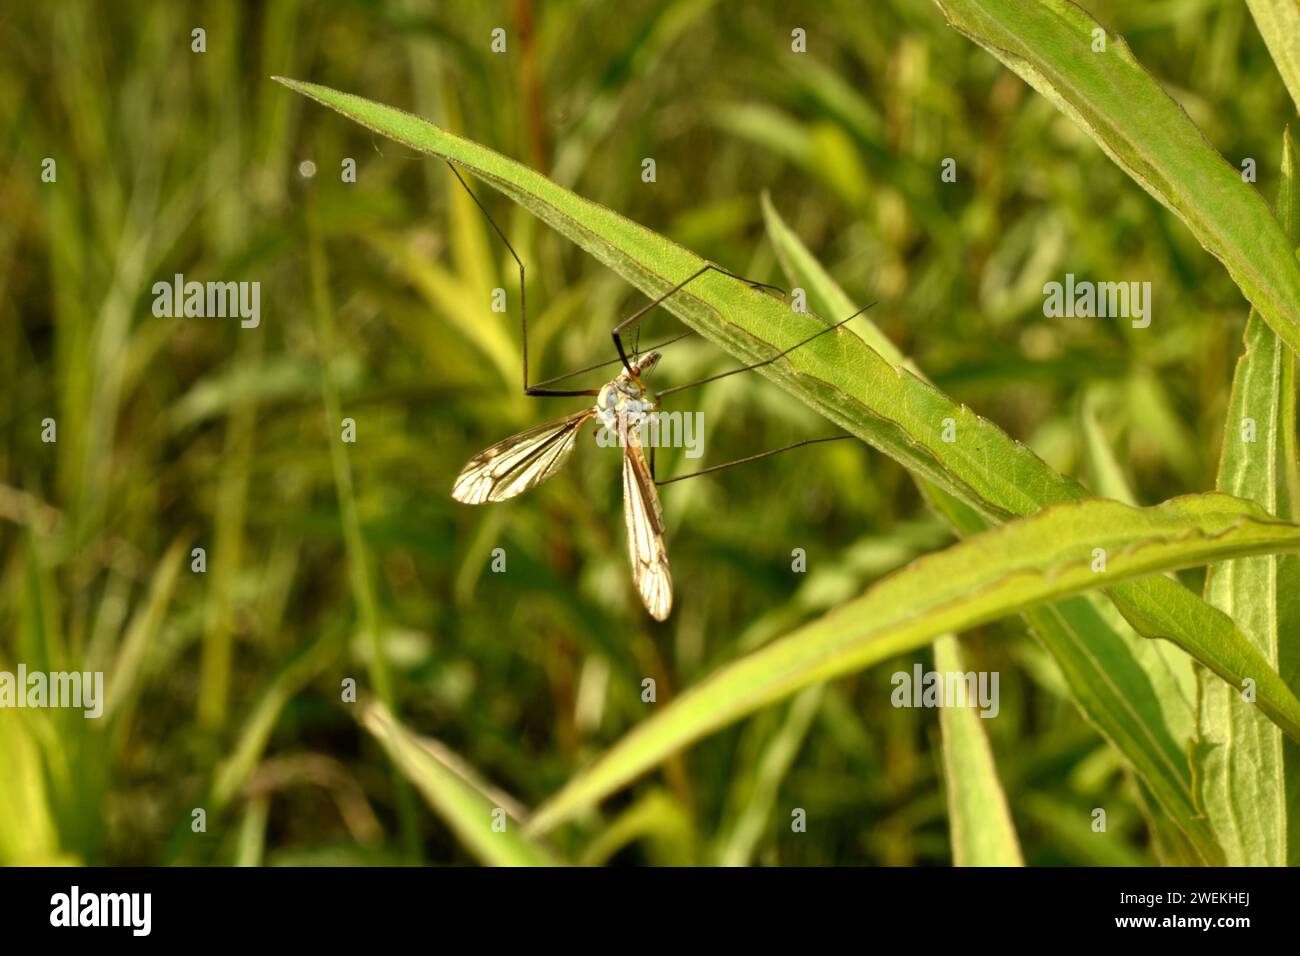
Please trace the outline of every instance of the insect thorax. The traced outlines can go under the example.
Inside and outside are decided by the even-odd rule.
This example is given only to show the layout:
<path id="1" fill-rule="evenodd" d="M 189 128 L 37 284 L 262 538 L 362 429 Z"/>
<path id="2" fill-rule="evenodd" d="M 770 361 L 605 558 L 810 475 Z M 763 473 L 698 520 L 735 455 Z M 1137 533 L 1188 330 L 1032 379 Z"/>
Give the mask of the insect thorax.
<path id="1" fill-rule="evenodd" d="M 596 402 L 596 419 L 605 428 L 617 431 L 620 417 L 627 422 L 628 427 L 633 428 L 639 427 L 648 412 L 654 410 L 655 404 L 653 399 L 642 385 L 624 374 L 602 387 Z"/>

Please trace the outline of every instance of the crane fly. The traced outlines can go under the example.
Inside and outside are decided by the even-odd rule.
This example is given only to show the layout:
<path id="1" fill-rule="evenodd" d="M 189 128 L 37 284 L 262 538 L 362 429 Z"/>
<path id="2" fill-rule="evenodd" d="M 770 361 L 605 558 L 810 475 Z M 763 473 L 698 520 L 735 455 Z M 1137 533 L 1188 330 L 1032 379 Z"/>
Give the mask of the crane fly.
<path id="1" fill-rule="evenodd" d="M 660 361 L 660 348 L 684 338 L 689 331 L 664 342 L 643 354 L 628 354 L 620 335 L 675 293 L 710 271 L 748 284 L 753 290 L 786 293 L 779 287 L 751 280 L 708 263 L 618 324 L 611 332 L 618 358 L 530 385 L 528 370 L 528 347 L 524 265 L 505 235 L 450 161 L 452 172 L 509 251 L 519 270 L 524 394 L 535 397 L 595 397 L 594 406 L 505 438 L 474 456 L 459 473 L 451 488 L 454 500 L 473 505 L 509 500 L 547 480 L 565 464 L 585 423 L 593 419 L 617 439 L 623 453 L 624 516 L 633 582 L 649 614 L 658 621 L 666 620 L 673 606 L 672 581 L 664 538 L 665 524 L 657 487 L 778 454 L 806 445 L 849 438 L 845 435 L 806 439 L 772 450 L 657 482 L 654 473 L 654 445 L 648 463 L 640 435 L 647 416 L 659 409 L 662 397 L 736 374 L 769 365 L 817 337 L 836 330 L 871 307 L 873 303 L 767 359 L 652 394 L 641 379 Z M 548 385 L 613 364 L 623 365 L 616 377 L 598 389 L 552 389 Z"/>
<path id="2" fill-rule="evenodd" d="M 648 413 L 657 409 L 659 403 L 640 378 L 657 364 L 661 353 L 653 351 L 637 358 L 598 391 L 594 406 L 553 422 L 531 428 L 500 441 L 476 455 L 457 476 L 452 489 L 453 499 L 469 504 L 504 501 L 523 493 L 554 475 L 568 459 L 582 427 L 591 419 L 618 436 L 623 453 L 624 514 L 632 579 L 649 614 L 657 620 L 666 620 L 672 605 L 672 581 L 664 537 L 665 527 L 660 499 L 640 439 L 640 428 Z"/>

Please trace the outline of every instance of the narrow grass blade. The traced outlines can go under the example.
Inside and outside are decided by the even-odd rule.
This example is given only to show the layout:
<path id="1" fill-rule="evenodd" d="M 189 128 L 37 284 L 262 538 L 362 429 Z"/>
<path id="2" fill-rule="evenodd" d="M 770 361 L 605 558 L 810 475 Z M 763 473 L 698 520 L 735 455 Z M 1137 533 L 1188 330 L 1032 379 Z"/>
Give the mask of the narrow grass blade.
<path id="1" fill-rule="evenodd" d="M 769 823 L 779 787 L 797 756 L 823 700 L 826 685 L 820 684 L 806 689 L 794 697 L 782 722 L 765 747 L 758 761 L 754 773 L 737 782 L 732 791 L 727 818 L 731 822 L 719 842 L 717 861 L 721 866 L 745 866 L 750 863 Z"/>
<path id="2" fill-rule="evenodd" d="M 1052 796 L 1030 794 L 1019 805 L 1024 817 L 1046 833 L 1049 842 L 1063 848 L 1069 855 L 1095 867 L 1143 867 L 1148 861 L 1121 838 L 1114 838 L 1111 833 L 1097 834 L 1086 825 L 1087 813 L 1075 804 Z"/>
<path id="3" fill-rule="evenodd" d="M 382 704 L 376 703 L 367 707 L 362 716 L 362 724 L 376 738 L 404 776 L 418 789 L 428 803 L 445 821 L 465 848 L 484 864 L 504 866 L 549 866 L 558 863 L 547 850 L 522 833 L 518 822 L 507 818 L 507 808 L 494 806 L 478 786 L 437 758 L 434 751 L 395 719 Z M 496 818 L 504 825 L 504 829 L 494 829 L 494 814 L 497 810 Z"/>
<path id="4" fill-rule="evenodd" d="M 313 209 L 309 215 L 308 244 L 309 272 L 321 370 L 321 387 L 332 469 L 346 545 L 351 585 L 361 628 L 370 653 L 370 676 L 380 700 L 390 707 L 394 702 L 392 679 L 381 639 L 378 606 L 367 552 L 358 514 L 351 466 L 346 451 L 335 430 L 341 427 L 342 409 L 338 386 L 332 373 L 332 361 L 334 354 L 334 314 L 329 288 L 324 249 Z"/>
<path id="5" fill-rule="evenodd" d="M 1135 181 L 1182 220 L 1205 249 L 1221 261 L 1241 290 L 1274 330 L 1296 349 L 1300 349 L 1300 268 L 1291 245 L 1258 192 L 1217 153 L 1181 107 L 1138 62 L 1121 36 L 1107 33 L 1088 12 L 1068 0 L 936 0 L 952 26 L 988 50 L 1083 129 Z"/>
<path id="6" fill-rule="evenodd" d="M 279 670 L 251 708 L 230 754 L 218 764 L 214 774 L 209 805 L 219 811 L 224 809 L 246 783 L 264 754 L 267 744 L 289 701 L 334 660 L 338 658 L 342 649 L 338 640 L 331 637 L 324 637 L 300 652 Z"/>
<path id="7" fill-rule="evenodd" d="M 1201 801 L 1212 824 L 1220 834 L 1229 864 L 1287 866 L 1300 864 L 1300 749 L 1244 700 L 1241 689 L 1204 678 L 1200 696 L 1200 732 L 1196 753 Z M 1245 350 L 1236 367 L 1226 420 L 1217 486 L 1221 491 L 1255 500 L 1276 517 L 1292 520 L 1300 513 L 1296 439 L 1296 366 L 1294 352 L 1252 311 L 1245 332 Z M 1232 616 L 1254 647 L 1285 677 L 1300 674 L 1300 556 L 1267 555 L 1224 562 L 1211 568 L 1206 580 L 1206 599 Z M 1285 134 L 1278 216 L 1296 237 L 1300 223 L 1300 196 L 1296 188 L 1296 158 L 1290 136 Z"/>
<path id="8" fill-rule="evenodd" d="M 545 832 L 613 791 L 689 743 L 806 686 L 846 675 L 925 644 L 941 633 L 966 629 L 1046 601 L 1058 600 L 1113 582 L 1242 555 L 1300 550 L 1300 526 L 1274 520 L 1253 503 L 1215 493 L 1177 498 L 1153 508 L 1139 509 L 1102 499 L 1069 503 L 995 529 L 918 560 L 823 617 L 717 671 L 637 727 L 542 806 L 528 825 L 533 832 Z M 1237 666 L 1230 681 L 1247 674 L 1271 686 L 1271 697 L 1283 707 L 1271 717 L 1300 740 L 1300 704 L 1256 651 L 1237 648 L 1214 663 L 1216 667 Z M 1097 572 L 1097 548 L 1105 552 L 1105 571 Z"/>
<path id="9" fill-rule="evenodd" d="M 940 708 L 939 716 L 953 860 L 955 866 L 1024 866 L 1023 856 L 979 710 L 970 706 Z M 941 674 L 967 672 L 964 653 L 956 635 L 945 634 L 934 641 L 935 670 Z"/>
<path id="10" fill-rule="evenodd" d="M 1300 3 L 1295 0 L 1247 0 L 1248 7 L 1298 111 L 1300 113 Z"/>
<path id="11" fill-rule="evenodd" d="M 1080 422 L 1093 488 L 1098 495 L 1120 501 L 1127 504 L 1138 504 L 1112 448 L 1106 439 L 1097 415 L 1095 392 L 1087 392 L 1080 410 Z"/>
<path id="12" fill-rule="evenodd" d="M 380 629 L 379 607 L 357 506 L 351 465 L 345 448 L 334 429 L 341 427 L 342 411 L 339 389 L 333 373 L 334 339 L 334 314 L 325 254 L 316 207 L 310 204 L 307 217 L 309 277 L 321 368 L 321 389 L 332 470 L 348 560 L 349 577 L 360 626 L 369 654 L 369 678 L 380 701 L 390 708 L 396 706 L 394 684 Z M 414 797 L 403 779 L 394 775 L 394 790 L 401 826 L 401 837 L 406 852 L 414 858 L 418 853 Z"/>
<path id="13" fill-rule="evenodd" d="M 210 548 L 212 556 L 207 593 L 204 634 L 201 651 L 200 684 L 197 704 L 199 722 L 213 732 L 223 727 L 228 716 L 236 623 L 236 590 L 245 538 L 250 469 L 255 431 L 254 405 L 246 398 L 239 401 L 225 424 L 225 446 L 222 457 L 224 465 L 218 487 Z"/>
<path id="14" fill-rule="evenodd" d="M 177 583 L 178 576 L 188 552 L 188 537 L 182 536 L 175 539 L 156 567 L 147 598 L 133 617 L 113 661 L 104 714 L 106 720 L 117 717 L 123 707 L 129 707 L 138 694 L 145 656 L 151 644 L 161 629 Z"/>
<path id="15" fill-rule="evenodd" d="M 443 318 L 447 325 L 475 346 L 498 371 L 502 382 L 516 390 L 520 364 L 520 350 L 510 334 L 518 335 L 518 327 L 508 327 L 502 323 L 485 320 L 484 315 L 489 313 L 490 289 L 475 289 L 458 275 L 434 262 L 430 262 L 401 237 L 377 233 L 367 236 L 368 241 L 392 262 L 397 272 L 417 290 L 426 303 Z M 477 301 L 482 303 L 482 313 L 465 309 L 465 303 Z M 436 340 L 445 349 L 445 336 L 439 328 Z M 457 198 L 471 201 L 456 183 Z"/>
<path id="16" fill-rule="evenodd" d="M 254 867 L 263 865 L 265 850 L 265 842 L 270 800 L 268 796 L 259 796 L 249 801 L 239 825 L 237 846 L 234 865 L 240 867 Z"/>
<path id="17" fill-rule="evenodd" d="M 68 865 L 76 861 L 59 857 L 59 837 L 39 748 L 29 727 L 31 721 L 45 720 L 43 713 L 6 712 L 4 733 L 0 733 L 0 866 Z"/>
<path id="18" fill-rule="evenodd" d="M 690 36 L 697 23 L 717 5 L 717 0 L 675 0 L 668 3 L 649 5 L 645 14 L 626 34 L 629 38 L 626 47 L 619 52 L 617 69 L 610 70 L 602 77 L 600 85 L 588 95 L 581 115 L 557 145 L 552 177 L 559 183 L 572 185 L 586 169 L 591 156 L 629 114 L 628 102 L 634 99 L 683 36 Z"/>
<path id="19" fill-rule="evenodd" d="M 626 846 L 637 843 L 651 865 L 660 866 L 697 865 L 695 823 L 682 803 L 663 789 L 651 788 L 615 817 L 607 827 L 588 842 L 582 852 L 579 865 L 591 867 L 604 865 Z"/>

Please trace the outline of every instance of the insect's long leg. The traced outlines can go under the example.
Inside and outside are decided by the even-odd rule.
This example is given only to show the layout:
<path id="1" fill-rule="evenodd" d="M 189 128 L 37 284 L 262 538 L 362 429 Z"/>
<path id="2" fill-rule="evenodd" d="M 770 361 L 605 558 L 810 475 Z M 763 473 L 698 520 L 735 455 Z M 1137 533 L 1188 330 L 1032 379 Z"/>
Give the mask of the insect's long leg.
<path id="1" fill-rule="evenodd" d="M 768 359 L 746 366 L 713 375 L 695 382 L 673 387 L 658 392 L 658 398 L 681 391 L 770 364 L 805 344 L 847 323 L 873 306 L 874 302 L 860 309 L 845 319 L 824 328 Z M 739 465 L 763 459 L 808 445 L 841 440 L 852 437 L 850 434 L 801 440 L 775 449 L 709 467 L 697 471 L 656 482 L 657 485 L 664 485 L 691 478 L 724 470 Z"/>
<path id="2" fill-rule="evenodd" d="M 501 240 L 518 266 L 520 289 L 520 306 L 522 345 L 523 389 L 526 395 L 537 397 L 568 397 L 597 395 L 599 390 L 584 389 L 578 390 L 559 390 L 530 385 L 528 373 L 528 348 L 527 331 L 525 266 L 505 234 L 488 212 L 485 207 L 465 181 L 453 163 L 447 160 L 447 165 Z"/>
<path id="3" fill-rule="evenodd" d="M 538 383 L 533 387 L 540 387 L 545 386 L 612 365 L 620 365 L 622 360 L 618 358 L 609 360 L 555 376 Z M 669 345 L 695 334 L 693 330 L 686 331 L 655 345 L 650 347 L 650 350 L 655 351 L 662 349 Z"/>
<path id="4" fill-rule="evenodd" d="M 678 392 L 697 387 L 701 385 L 737 374 L 769 365 L 793 351 L 819 337 L 844 325 L 873 306 L 874 301 L 845 319 L 824 328 L 771 357 L 756 363 L 712 375 L 693 382 L 661 390 L 657 392 L 659 398 Z"/>
<path id="5" fill-rule="evenodd" d="M 807 445 L 842 440 L 853 437 L 852 435 L 839 435 L 818 438 L 806 439 L 775 449 L 705 468 L 698 471 L 655 482 L 660 486 L 695 477 L 719 471 L 739 465 L 766 458 Z"/>
<path id="6" fill-rule="evenodd" d="M 785 290 L 777 286 L 748 279 L 712 264 L 707 264 L 687 278 L 621 321 L 612 331 L 612 337 L 623 366 L 630 374 L 631 368 L 621 338 L 621 333 L 630 326 L 638 322 L 650 311 L 687 285 L 707 272 L 714 271 L 726 276 L 745 282 L 753 288 L 773 290 L 785 296 Z"/>

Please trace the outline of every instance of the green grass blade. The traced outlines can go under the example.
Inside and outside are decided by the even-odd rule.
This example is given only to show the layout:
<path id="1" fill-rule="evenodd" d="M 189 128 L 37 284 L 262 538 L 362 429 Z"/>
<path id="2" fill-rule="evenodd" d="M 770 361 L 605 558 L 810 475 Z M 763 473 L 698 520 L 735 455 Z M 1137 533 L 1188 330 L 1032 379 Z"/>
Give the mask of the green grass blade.
<path id="1" fill-rule="evenodd" d="M 1300 526 L 1274 520 L 1253 503 L 1215 493 L 1177 498 L 1153 508 L 1139 509 L 1106 500 L 1068 503 L 992 530 L 918 560 L 823 617 L 722 668 L 637 727 L 542 806 L 529 823 L 530 830 L 542 833 L 587 807 L 694 740 L 806 686 L 846 675 L 924 645 L 941 633 L 963 630 L 1035 605 L 1081 593 L 1100 585 L 1243 555 L 1300 549 Z M 1271 716 L 1300 740 L 1300 704 L 1253 648 L 1236 646 L 1213 661 L 1213 667 L 1238 666 L 1232 680 L 1246 673 L 1271 686 L 1271 699 L 1282 704 Z M 1106 549 L 1105 573 L 1092 571 L 1095 548 Z"/>
<path id="2" fill-rule="evenodd" d="M 1297 108 L 1300 112 L 1300 3 L 1295 0 L 1247 0 L 1247 4 L 1258 29 L 1264 40 L 1275 64 Z"/>
<path id="3" fill-rule="evenodd" d="M 1024 864 L 1019 842 L 997 771 L 989 741 L 977 708 L 967 707 L 944 707 L 939 710 L 945 783 L 947 792 L 953 861 L 955 866 L 1020 866 Z M 966 673 L 967 669 L 962 648 L 956 635 L 945 634 L 934 641 L 935 670 L 940 673 Z"/>
<path id="4" fill-rule="evenodd" d="M 382 640 L 378 606 L 370 564 L 357 507 L 351 463 L 337 432 L 343 417 L 339 388 L 333 373 L 334 346 L 334 313 L 329 287 L 323 243 L 313 209 L 308 218 L 309 273 L 321 371 L 321 389 L 325 415 L 325 429 L 329 444 L 331 468 L 337 495 L 349 567 L 349 577 L 361 629 L 370 652 L 370 677 L 380 700 L 390 707 L 394 704 L 393 682 Z"/>
<path id="5" fill-rule="evenodd" d="M 719 839 L 716 859 L 720 866 L 748 866 L 768 829 L 780 784 L 788 773 L 822 704 L 826 685 L 820 684 L 806 689 L 794 697 L 777 732 L 771 736 L 752 774 L 737 780 L 733 787 L 726 817 L 732 824 Z"/>
<path id="6" fill-rule="evenodd" d="M 650 788 L 633 803 L 615 816 L 605 829 L 589 840 L 583 849 L 579 866 L 603 866 L 625 847 L 637 842 L 652 865 L 661 866 L 697 865 L 696 835 L 693 820 L 684 804 L 662 789 Z"/>
<path id="7" fill-rule="evenodd" d="M 335 354 L 334 334 L 335 320 L 325 253 L 316 206 L 308 207 L 307 224 L 309 281 L 321 369 L 321 390 L 332 472 L 348 561 L 349 579 L 362 633 L 369 653 L 368 671 L 371 683 L 380 701 L 390 708 L 396 706 L 396 691 L 381 631 L 379 605 L 357 504 L 351 462 L 337 431 L 343 418 L 339 386 L 335 378 L 333 361 Z M 402 777 L 394 775 L 395 798 L 402 826 L 401 839 L 407 853 L 414 857 L 417 851 L 417 841 L 414 798 Z"/>
<path id="8" fill-rule="evenodd" d="M 189 538 L 183 535 L 176 538 L 158 564 L 151 581 L 148 596 L 134 615 L 114 658 L 111 670 L 112 680 L 108 688 L 104 711 L 105 719 L 117 718 L 123 707 L 130 709 L 140 690 L 144 662 L 148 650 L 163 627 L 181 569 L 188 558 Z"/>
<path id="9" fill-rule="evenodd" d="M 269 815 L 270 799 L 265 796 L 259 796 L 249 801 L 248 805 L 239 824 L 237 845 L 234 865 L 240 867 L 254 867 L 263 865 L 265 853 L 266 828 Z"/>
<path id="10" fill-rule="evenodd" d="M 45 714 L 16 712 L 5 714 L 6 723 L 0 737 L 0 866 L 70 865 L 78 861 L 59 854 L 59 835 L 51 802 L 53 797 L 47 784 L 39 748 L 31 732 L 30 723 L 47 719 Z"/>
<path id="11" fill-rule="evenodd" d="M 1276 726 L 1260 717 L 1236 688 L 1206 679 L 1200 695 L 1200 734 L 1196 751 L 1201 802 L 1221 838 L 1230 865 L 1284 865 L 1300 864 L 1300 749 L 1284 738 Z M 1292 521 L 1297 513 L 1296 374 L 1294 352 L 1252 311 L 1245 331 L 1245 351 L 1237 363 L 1227 413 L 1217 486 L 1220 491 L 1256 500 L 1273 515 Z M 1206 581 L 1206 599 L 1232 616 L 1254 647 L 1283 675 L 1294 675 L 1300 659 L 1300 558 L 1293 555 L 1269 555 L 1224 562 L 1211 568 Z M 1293 231 L 1298 223 L 1295 156 L 1290 136 L 1285 134 L 1278 215 Z M 1247 441 L 1249 424 L 1253 423 L 1254 435 Z"/>
<path id="12" fill-rule="evenodd" d="M 644 16 L 628 34 L 630 41 L 618 54 L 617 67 L 603 74 L 599 87 L 588 96 L 580 117 L 556 146 L 553 177 L 558 182 L 571 186 L 586 171 L 590 158 L 618 128 L 627 115 L 628 101 L 633 100 L 644 83 L 650 82 L 656 71 L 684 36 L 690 36 L 698 24 L 717 4 L 717 0 L 674 0 L 674 2 L 650 5 Z"/>
<path id="13" fill-rule="evenodd" d="M 1098 834 L 1078 825 L 1079 807 L 1056 796 L 1034 793 L 1026 796 L 1018 805 L 1023 817 L 1045 833 L 1050 843 L 1089 867 L 1140 867 L 1148 865 L 1146 858 L 1122 840 L 1110 838 L 1111 834 Z"/>
<path id="14" fill-rule="evenodd" d="M 1101 27 L 1084 9 L 1066 0 L 936 0 L 952 26 L 988 50 L 1082 128 L 1135 181 L 1182 220 L 1205 249 L 1221 261 L 1241 290 L 1278 334 L 1300 351 L 1300 268 L 1292 246 L 1256 190 L 1217 153 L 1181 107 L 1137 61 L 1121 36 L 1105 34 L 1105 52 L 1093 52 L 1094 32 Z"/>
<path id="15" fill-rule="evenodd" d="M 364 726 L 376 738 L 404 776 L 410 781 L 454 832 L 461 844 L 484 864 L 504 866 L 550 866 L 558 863 L 547 850 L 522 833 L 518 821 L 509 818 L 509 808 L 496 806 L 484 793 L 484 786 L 477 784 L 436 756 L 436 751 L 396 720 L 383 704 L 375 703 L 366 708 L 361 718 Z M 506 811 L 505 829 L 499 832 L 493 829 L 493 813 L 499 809 Z"/>
<path id="16" fill-rule="evenodd" d="M 1122 468 L 1104 433 L 1097 415 L 1095 390 L 1085 395 L 1080 411 L 1080 422 L 1093 488 L 1098 495 L 1134 505 L 1138 503 L 1126 479 Z"/>
<path id="17" fill-rule="evenodd" d="M 327 635 L 300 651 L 278 671 L 249 710 L 232 750 L 215 768 L 209 803 L 216 811 L 223 811 L 254 773 L 287 704 L 332 662 L 338 658 L 342 650 L 340 640 Z"/>
<path id="18" fill-rule="evenodd" d="M 1087 594 L 1022 612 L 1028 626 L 1057 662 L 1082 713 L 1106 740 L 1118 749 L 1158 803 L 1161 820 L 1171 823 L 1183 834 L 1203 864 L 1222 865 L 1224 855 L 1214 831 L 1195 802 L 1193 779 L 1187 753 L 1194 729 L 1194 706 L 1179 677 L 1185 667 L 1169 657 L 1187 658 L 1179 649 L 1139 637 L 1117 617 L 1115 609 L 1099 595 Z"/>

